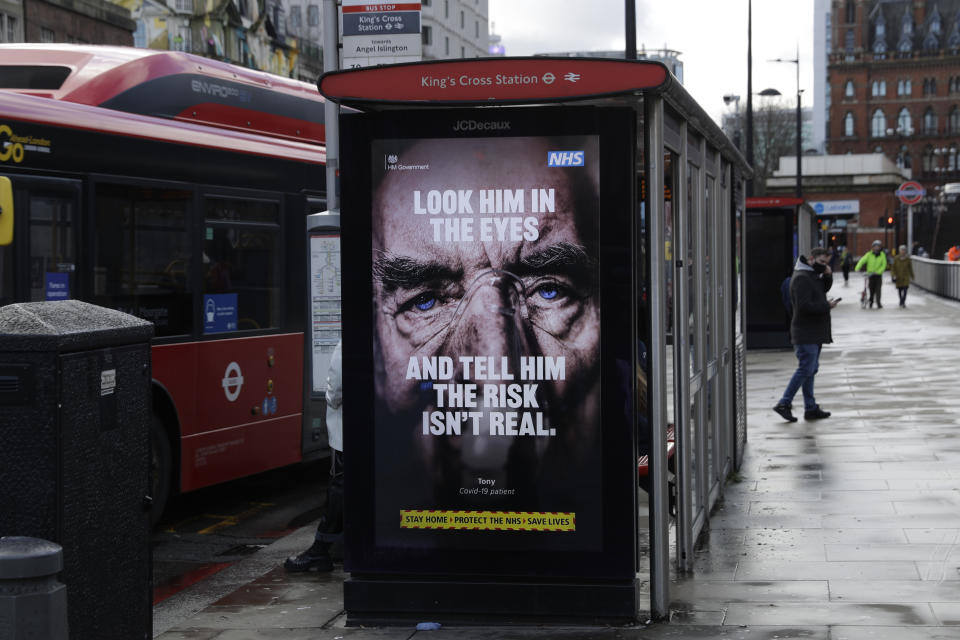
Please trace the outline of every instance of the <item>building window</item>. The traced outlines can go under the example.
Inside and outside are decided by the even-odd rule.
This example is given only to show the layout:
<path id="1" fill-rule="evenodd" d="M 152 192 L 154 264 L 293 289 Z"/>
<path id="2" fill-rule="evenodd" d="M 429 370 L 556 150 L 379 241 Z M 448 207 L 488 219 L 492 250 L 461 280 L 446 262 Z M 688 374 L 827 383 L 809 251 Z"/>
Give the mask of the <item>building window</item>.
<path id="1" fill-rule="evenodd" d="M 932 107 L 928 107 L 923 116 L 923 127 L 925 135 L 935 135 L 937 132 L 937 117 Z"/>
<path id="2" fill-rule="evenodd" d="M 880 80 L 878 81 L 873 81 L 872 86 L 872 96 L 877 97 L 881 97 L 886 95 L 886 84 L 885 80 Z"/>
<path id="3" fill-rule="evenodd" d="M 958 167 L 957 160 L 958 150 L 956 144 L 952 144 L 949 148 L 948 152 L 947 161 L 947 170 L 951 172 L 955 172 Z"/>
<path id="4" fill-rule="evenodd" d="M 849 54 L 853 53 L 854 49 L 855 40 L 854 29 L 847 29 L 845 36 L 845 51 Z"/>
<path id="5" fill-rule="evenodd" d="M 899 150 L 896 161 L 897 166 L 901 168 L 912 168 L 912 162 L 910 153 L 909 149 L 906 145 L 902 145 Z"/>
<path id="6" fill-rule="evenodd" d="M 844 118 L 844 136 L 848 137 L 852 137 L 854 134 L 854 117 L 851 112 L 847 112 Z"/>
<path id="7" fill-rule="evenodd" d="M 913 48 L 914 28 L 913 15 L 911 12 L 911 6 L 907 5 L 901 20 L 901 36 L 897 47 L 902 57 L 910 57 Z"/>
<path id="8" fill-rule="evenodd" d="M 17 41 L 17 17 L 1 13 L 0 14 L 0 42 L 12 43 Z"/>
<path id="9" fill-rule="evenodd" d="M 850 98 L 855 98 L 855 89 L 854 84 L 852 80 L 848 80 L 845 85 L 845 97 Z"/>
<path id="10" fill-rule="evenodd" d="M 465 27 L 465 15 L 464 11 L 460 11 L 460 27 L 461 31 L 466 28 Z"/>
<path id="11" fill-rule="evenodd" d="M 308 17 L 308 26 L 313 27 L 319 27 L 319 9 L 318 5 L 309 5 L 307 9 Z"/>
<path id="12" fill-rule="evenodd" d="M 302 20 L 301 7 L 298 5 L 292 5 L 290 8 L 290 22 L 291 30 L 298 33 L 302 25 Z"/>
<path id="13" fill-rule="evenodd" d="M 422 43 L 424 46 L 428 46 L 432 45 L 432 26 L 422 26 Z"/>
<path id="14" fill-rule="evenodd" d="M 445 41 L 444 52 L 445 56 L 449 56 L 450 52 L 450 41 L 448 36 L 445 36 L 444 41 Z"/>
<path id="15" fill-rule="evenodd" d="M 423 7 L 427 7 L 431 6 L 431 0 L 421 0 L 421 4 Z"/>
<path id="16" fill-rule="evenodd" d="M 898 82 L 897 96 L 910 96 L 912 93 L 912 83 L 910 79 L 899 79 Z"/>
<path id="17" fill-rule="evenodd" d="M 855 18 L 856 15 L 855 4 L 852 0 L 847 0 L 846 5 L 846 23 L 855 23 L 856 19 Z"/>
<path id="18" fill-rule="evenodd" d="M 53 30 L 46 28 L 41 28 L 40 33 L 40 41 L 46 43 L 51 43 L 55 41 L 55 35 Z"/>
<path id="19" fill-rule="evenodd" d="M 902 135 L 909 136 L 913 134 L 912 119 L 908 109 L 904 107 L 899 111 L 897 123 L 897 132 Z"/>
<path id="20" fill-rule="evenodd" d="M 828 55 L 833 52 L 832 41 L 832 17 L 830 12 L 827 12 L 825 16 L 826 20 L 825 29 L 825 50 Z"/>
<path id="21" fill-rule="evenodd" d="M 923 83 L 923 96 L 936 96 L 936 79 L 932 77 L 930 78 L 924 78 Z"/>
<path id="22" fill-rule="evenodd" d="M 285 37 L 287 29 L 285 13 L 286 14 L 285 8 L 278 3 L 273 6 L 273 23 L 275 26 L 280 37 Z"/>
<path id="23" fill-rule="evenodd" d="M 932 146 L 928 145 L 923 151 L 922 162 L 922 169 L 924 173 L 932 173 L 934 169 L 934 152 Z"/>
<path id="24" fill-rule="evenodd" d="M 954 134 L 960 133 L 960 108 L 954 106 L 951 110 L 949 116 L 949 133 Z"/>
<path id="25" fill-rule="evenodd" d="M 449 18 L 449 0 L 444 0 L 444 18 Z"/>
<path id="26" fill-rule="evenodd" d="M 876 137 L 884 137 L 886 133 L 886 119 L 882 109 L 876 109 L 871 119 L 871 136 Z"/>
<path id="27" fill-rule="evenodd" d="M 477 21 L 475 21 L 475 37 L 478 38 L 479 38 L 479 22 Z"/>
<path id="28" fill-rule="evenodd" d="M 460 51 L 460 58 L 462 59 L 466 57 L 465 47 L 463 46 L 461 46 Z"/>
<path id="29" fill-rule="evenodd" d="M 885 59 L 887 50 L 886 33 L 886 28 L 885 19 L 882 11 L 877 13 L 877 17 L 874 26 L 874 32 L 873 51 L 877 59 Z"/>

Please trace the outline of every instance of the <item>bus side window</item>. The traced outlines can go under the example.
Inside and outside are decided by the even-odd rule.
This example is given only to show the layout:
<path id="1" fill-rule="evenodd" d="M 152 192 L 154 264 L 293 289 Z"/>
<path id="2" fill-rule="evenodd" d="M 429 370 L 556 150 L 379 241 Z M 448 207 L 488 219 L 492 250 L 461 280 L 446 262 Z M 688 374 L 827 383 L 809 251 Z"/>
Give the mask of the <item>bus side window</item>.
<path id="1" fill-rule="evenodd" d="M 192 325 L 192 306 L 189 239 L 187 228 L 192 191 L 116 184 L 98 184 L 96 188 L 96 225 L 94 259 L 94 303 L 120 310 L 153 322 L 157 337 L 191 334 Z"/>
<path id="2" fill-rule="evenodd" d="M 206 226 L 203 258 L 204 268 L 203 292 L 205 309 L 216 308 L 214 320 L 205 320 L 204 334 L 236 330 L 253 330 L 280 327 L 279 250 L 279 203 L 274 201 L 262 201 L 221 197 L 208 197 L 205 204 Z"/>

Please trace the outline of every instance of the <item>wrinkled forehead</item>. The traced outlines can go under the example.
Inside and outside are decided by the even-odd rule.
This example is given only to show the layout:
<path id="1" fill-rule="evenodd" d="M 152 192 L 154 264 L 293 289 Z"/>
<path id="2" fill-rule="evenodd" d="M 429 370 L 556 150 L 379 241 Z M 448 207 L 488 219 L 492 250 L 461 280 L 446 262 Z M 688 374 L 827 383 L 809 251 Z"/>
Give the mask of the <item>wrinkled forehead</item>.
<path id="1" fill-rule="evenodd" d="M 596 145 L 588 138 L 564 139 L 558 142 L 542 138 L 520 138 L 425 140 L 397 150 L 393 169 L 385 170 L 379 184 L 374 181 L 372 205 L 374 245 L 389 250 L 404 235 L 430 232 L 429 218 L 479 218 L 485 214 L 480 209 L 481 192 L 497 211 L 486 213 L 499 217 L 511 215 L 537 216 L 542 230 L 564 227 L 585 245 L 593 246 L 596 224 Z M 563 144 L 583 146 L 590 166 L 573 168 L 548 167 L 548 152 Z M 430 192 L 447 194 L 448 202 L 453 202 L 451 192 L 457 196 L 457 213 L 417 214 L 415 208 L 427 208 Z M 531 212 L 531 194 L 535 192 L 552 194 L 553 212 Z M 518 201 L 522 201 L 523 212 L 514 211 Z M 388 145 L 383 147 L 384 157 L 390 154 Z M 462 211 L 468 205 L 473 212 Z"/>

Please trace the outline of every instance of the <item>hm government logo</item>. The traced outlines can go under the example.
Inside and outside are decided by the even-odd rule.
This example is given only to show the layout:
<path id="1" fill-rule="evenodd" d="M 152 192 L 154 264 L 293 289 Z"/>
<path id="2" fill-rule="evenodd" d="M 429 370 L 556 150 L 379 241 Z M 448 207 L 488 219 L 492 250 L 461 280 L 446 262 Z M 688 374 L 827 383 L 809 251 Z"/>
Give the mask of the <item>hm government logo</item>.
<path id="1" fill-rule="evenodd" d="M 548 151 L 548 167 L 580 167 L 584 166 L 584 151 L 581 150 L 577 151 Z"/>
<path id="2" fill-rule="evenodd" d="M 422 170 L 429 170 L 430 166 L 429 163 L 425 164 L 405 164 L 401 162 L 398 155 L 394 154 L 388 154 L 384 156 L 384 169 L 387 171 L 399 171 Z"/>

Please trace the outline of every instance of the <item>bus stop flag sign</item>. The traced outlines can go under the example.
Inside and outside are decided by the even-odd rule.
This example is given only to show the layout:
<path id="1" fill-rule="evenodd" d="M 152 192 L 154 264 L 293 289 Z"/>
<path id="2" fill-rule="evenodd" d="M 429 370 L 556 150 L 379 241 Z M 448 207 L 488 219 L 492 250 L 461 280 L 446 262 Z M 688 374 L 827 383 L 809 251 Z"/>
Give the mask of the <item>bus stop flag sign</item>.
<path id="1" fill-rule="evenodd" d="M 900 185 L 895 194 L 903 204 L 908 205 L 917 204 L 924 196 L 926 192 L 920 184 L 911 180 Z"/>

